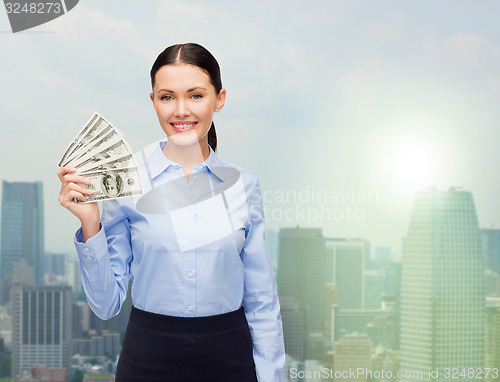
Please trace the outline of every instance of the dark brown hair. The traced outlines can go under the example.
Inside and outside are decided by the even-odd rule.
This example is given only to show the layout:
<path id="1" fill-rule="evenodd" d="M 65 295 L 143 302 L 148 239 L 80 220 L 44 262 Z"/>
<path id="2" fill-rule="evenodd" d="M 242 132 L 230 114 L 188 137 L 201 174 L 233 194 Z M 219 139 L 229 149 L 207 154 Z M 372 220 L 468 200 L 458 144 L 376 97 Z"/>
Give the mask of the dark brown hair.
<path id="1" fill-rule="evenodd" d="M 167 47 L 157 58 L 152 66 L 150 74 L 152 87 L 154 88 L 155 82 L 155 76 L 158 70 L 163 66 L 167 65 L 186 64 L 193 65 L 200 68 L 206 72 L 209 77 L 212 84 L 215 88 L 217 96 L 222 88 L 222 85 L 219 64 L 212 54 L 201 45 L 194 43 L 185 43 L 183 44 L 178 44 Z M 208 133 L 208 143 L 212 148 L 216 152 L 217 144 L 217 137 L 213 120 Z"/>

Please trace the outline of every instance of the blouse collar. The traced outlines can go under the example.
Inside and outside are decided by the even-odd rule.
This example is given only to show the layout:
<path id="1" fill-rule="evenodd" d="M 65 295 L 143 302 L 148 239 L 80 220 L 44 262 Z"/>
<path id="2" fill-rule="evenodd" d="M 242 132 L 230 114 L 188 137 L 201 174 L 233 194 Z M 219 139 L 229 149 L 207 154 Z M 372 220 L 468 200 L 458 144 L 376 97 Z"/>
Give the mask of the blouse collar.
<path id="1" fill-rule="evenodd" d="M 152 154 L 147 160 L 147 164 L 150 170 L 150 174 L 153 179 L 168 169 L 169 166 L 181 168 L 181 166 L 175 162 L 167 158 L 163 152 L 166 142 L 161 140 Z M 219 159 L 211 147 L 209 146 L 210 153 L 206 160 L 202 163 L 194 166 L 193 171 L 200 171 L 204 167 L 206 167 L 223 182 L 225 179 L 225 175 L 223 170 L 224 166 L 223 162 Z"/>

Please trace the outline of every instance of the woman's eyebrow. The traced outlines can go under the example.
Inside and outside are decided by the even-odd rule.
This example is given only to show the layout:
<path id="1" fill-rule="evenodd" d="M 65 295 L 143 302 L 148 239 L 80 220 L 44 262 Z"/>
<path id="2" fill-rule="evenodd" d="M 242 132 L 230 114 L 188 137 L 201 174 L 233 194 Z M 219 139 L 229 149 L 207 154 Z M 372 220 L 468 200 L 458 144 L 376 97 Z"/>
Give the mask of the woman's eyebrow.
<path id="1" fill-rule="evenodd" d="M 205 88 L 201 87 L 194 87 L 189 89 L 188 88 L 187 92 L 191 92 L 198 89 L 205 90 L 206 90 Z M 164 91 L 170 93 L 176 93 L 172 90 L 168 90 L 170 89 L 161 88 L 163 89 L 159 89 L 158 92 Z"/>

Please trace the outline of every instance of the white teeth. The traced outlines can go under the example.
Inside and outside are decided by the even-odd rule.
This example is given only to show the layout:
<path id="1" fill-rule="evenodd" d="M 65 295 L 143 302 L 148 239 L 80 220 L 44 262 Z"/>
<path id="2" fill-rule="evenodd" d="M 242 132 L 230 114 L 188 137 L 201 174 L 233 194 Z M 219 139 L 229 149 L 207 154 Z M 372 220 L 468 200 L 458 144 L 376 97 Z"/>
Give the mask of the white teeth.
<path id="1" fill-rule="evenodd" d="M 194 126 L 194 124 L 175 124 L 177 125 L 173 125 L 178 129 L 182 129 L 189 128 Z"/>

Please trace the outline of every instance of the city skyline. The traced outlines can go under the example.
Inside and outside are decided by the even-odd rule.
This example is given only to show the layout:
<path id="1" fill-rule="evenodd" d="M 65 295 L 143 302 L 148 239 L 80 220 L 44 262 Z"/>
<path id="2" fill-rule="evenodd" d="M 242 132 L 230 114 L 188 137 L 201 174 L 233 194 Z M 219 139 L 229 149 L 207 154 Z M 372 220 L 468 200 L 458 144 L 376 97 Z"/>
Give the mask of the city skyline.
<path id="1" fill-rule="evenodd" d="M 485 291 L 485 282 L 491 275 L 498 286 L 498 272 L 492 274 L 500 256 L 496 242 L 497 231 L 480 231 L 472 194 L 466 190 L 451 188 L 446 191 L 426 190 L 416 196 L 404 244 L 402 280 L 384 248 L 378 259 L 368 259 L 370 243 L 365 240 L 327 237 L 318 229 L 298 227 L 280 229 L 278 237 L 278 291 L 282 308 L 287 354 L 296 358 L 286 367 L 290 370 L 300 364 L 311 373 L 326 367 L 338 373 L 354 365 L 375 372 L 390 366 L 392 371 L 417 372 L 455 367 L 496 367 L 495 361 L 498 348 L 495 341 L 485 342 L 486 309 L 489 305 L 487 331 L 497 333 L 498 312 L 492 304 L 499 306 L 500 289 L 492 283 Z M 54 277 L 46 277 L 46 285 L 34 287 L 34 274 L 30 278 L 26 273 L 27 265 L 20 262 L 18 271 L 14 268 L 14 289 L 12 307 L 13 372 L 28 371 L 33 362 L 40 363 L 48 356 L 47 367 L 62 367 L 62 360 L 70 356 L 60 342 L 52 348 L 53 342 L 62 339 L 61 330 L 70 326 L 68 319 L 55 331 L 54 317 L 64 317 L 57 314 L 57 306 L 52 291 L 66 290 L 65 309 L 75 315 L 71 324 L 75 329 L 64 334 L 65 338 L 79 338 L 77 348 L 87 356 L 106 355 L 104 347 L 109 339 L 111 352 L 117 351 L 117 334 L 105 334 L 108 327 L 122 333 L 126 325 L 127 309 L 123 309 L 119 316 L 109 321 L 102 321 L 90 313 L 90 308 L 84 300 L 77 303 L 75 290 L 70 294 L 71 273 L 74 264 L 67 257 L 57 254 L 46 253 L 45 271 Z M 81 336 L 86 327 L 100 333 Z M 363 355 L 354 360 L 348 355 L 360 353 L 362 348 Z M 399 295 L 401 289 L 401 324 L 399 313 Z M 63 273 L 63 262 L 70 266 Z M 127 296 L 127 307 L 131 305 L 131 297 Z M 395 355 L 399 349 L 402 357 Z"/>
<path id="2" fill-rule="evenodd" d="M 266 228 L 266 231 L 271 232 L 277 235 L 281 229 L 292 229 L 296 227 L 315 229 L 323 230 L 320 225 L 304 225 L 298 224 L 300 221 L 292 221 L 287 225 L 277 226 L 273 225 Z M 401 262 L 401 254 L 396 247 L 396 253 L 393 247 L 388 247 L 384 245 L 372 246 L 366 253 L 367 257 L 365 260 L 371 259 L 371 258 L 375 259 L 377 248 L 390 248 L 391 255 L 391 259 L 397 262 Z M 74 247 L 70 246 L 68 251 L 54 251 L 47 247 L 46 235 L 43 235 L 42 242 L 43 240 L 44 253 L 49 254 L 54 254 L 57 252 L 65 256 L 69 259 L 78 260 L 74 256 Z M 358 240 L 366 240 L 371 243 L 372 241 L 353 232 L 353 235 L 347 236 L 336 236 L 324 235 L 330 239 L 339 239 L 343 240 L 347 239 Z M 28 182 L 11 182 L 4 180 L 1 184 L 15 186 L 16 184 L 25 185 L 33 184 L 42 189 L 44 185 L 42 181 Z M 454 189 L 461 190 L 465 187 L 448 187 L 447 189 L 439 190 L 434 187 L 424 187 L 416 192 L 415 196 L 426 190 L 444 191 Z M 500 231 L 494 228 L 488 228 L 480 226 L 480 228 L 484 235 L 491 231 L 490 235 L 493 235 Z M 264 208 L 264 212 L 271 210 L 267 204 L 266 206 L 266 196 L 263 196 Z M 280 214 L 285 215 L 288 208 L 286 206 L 281 210 Z M 40 281 L 43 276 L 38 274 L 37 277 Z M 399 240 L 403 241 L 406 236 L 402 236 Z M 0 219 L 2 219 L 2 212 L 0 209 Z M 488 250 L 492 251 L 490 248 L 491 244 L 488 244 Z M 4 186 L 0 190 L 0 196 L 2 193 Z M 0 234 L 0 245 L 2 245 L 2 240 Z M 296 196 L 296 200 L 300 200 L 300 197 Z M 488 240 L 486 236 L 481 240 Z M 493 240 L 498 240 L 495 235 Z M 409 224 L 410 218 L 408 218 L 407 224 Z M 42 231 L 45 231 L 45 223 Z M 79 225 L 79 224 L 75 225 L 75 230 Z M 268 226 L 269 222 L 266 222 L 266 226 Z M 498 263 L 500 263 L 500 260 L 497 259 Z M 42 191 L 40 195 L 44 195 Z M 311 210 L 315 210 L 314 206 Z M 44 215 L 43 210 L 41 215 Z M 50 248 L 50 243 L 48 245 Z"/>
<path id="3" fill-rule="evenodd" d="M 460 185 L 474 193 L 481 228 L 500 227 L 500 204 L 496 198 L 500 180 L 487 170 L 500 159 L 496 144 L 500 137 L 495 101 L 500 93 L 500 45 L 497 22 L 498 8 L 494 1 L 472 3 L 459 1 L 419 2 L 320 1 L 316 3 L 211 2 L 151 1 L 144 3 L 89 0 L 76 6 L 69 14 L 26 32 L 1 34 L 3 59 L 0 72 L 0 124 L 3 136 L 0 144 L 1 178 L 10 181 L 43 181 L 45 190 L 47 251 L 73 253 L 72 238 L 79 222 L 58 204 L 59 182 L 56 175 L 58 157 L 91 113 L 99 111 L 124 133 L 135 152 L 163 136 L 149 98 L 150 87 L 149 70 L 157 54 L 168 44 L 195 40 L 210 49 L 221 64 L 223 84 L 229 90 L 225 107 L 215 118 L 219 142 L 219 157 L 254 171 L 269 200 L 268 229 L 298 224 L 292 219 L 273 219 L 273 211 L 290 210 L 301 226 L 318 227 L 329 237 L 363 237 L 376 246 L 390 246 L 398 256 L 414 196 L 422 186 L 436 186 L 439 190 Z M 286 203 L 276 200 L 279 193 L 317 192 L 353 193 L 323 210 L 318 203 Z M 313 214 L 333 214 L 307 223 L 303 211 Z M 10 30 L 6 13 L 0 11 L 0 30 Z M 358 211 L 359 220 L 346 218 L 348 208 Z M 359 201 L 357 194 L 372 192 L 373 198 Z M 185 19 L 194 20 L 196 27 L 186 27 Z"/>
<path id="4" fill-rule="evenodd" d="M 292 229 L 296 227 L 322 230 L 321 225 L 298 224 L 300 221 L 290 221 L 288 225 L 277 226 L 274 224 L 269 224 L 266 219 L 266 231 L 271 232 L 277 235 L 281 229 Z M 370 247 L 367 253 L 368 259 L 376 259 L 376 248 L 390 248 L 391 260 L 397 262 L 401 262 L 401 246 L 392 247 L 382 243 L 379 245 Z M 45 252 L 47 254 L 53 254 L 58 253 L 68 258 L 68 259 L 77 260 L 74 256 L 75 252 L 72 239 L 69 247 L 65 250 L 55 250 L 50 248 L 51 243 L 47 241 L 45 234 L 43 237 Z M 360 236 L 353 232 L 353 234 L 348 236 L 334 235 L 324 235 L 330 239 L 339 239 L 344 240 L 348 239 L 357 240 L 366 240 L 371 243 L 373 241 L 365 237 Z M 10 182 L 3 179 L 3 184 L 9 183 L 16 184 L 22 183 L 27 184 L 40 184 L 42 188 L 44 183 L 40 181 L 28 182 Z M 426 190 L 436 190 L 436 187 L 424 187 L 414 193 L 416 195 Z M 480 226 L 480 229 L 485 232 L 492 231 L 499 231 L 495 228 L 489 228 Z M 457 189 L 461 190 L 465 187 L 448 187 L 447 189 L 439 190 L 437 191 L 443 191 L 453 189 Z M 284 216 L 288 208 L 289 207 L 284 207 L 280 214 Z M 264 202 L 264 212 L 271 210 Z M 79 227 L 79 223 L 75 223 L 75 230 Z M 404 240 L 405 236 L 399 238 L 401 242 Z M 0 210 L 0 219 L 2 219 L 2 214 Z M 3 187 L 0 191 L 0 196 L 2 194 Z M 2 242 L 0 234 L 0 245 Z M 315 210 L 314 206 L 311 210 Z M 500 259 L 496 261 L 500 263 Z M 37 277 L 41 277 L 39 274 Z"/>

